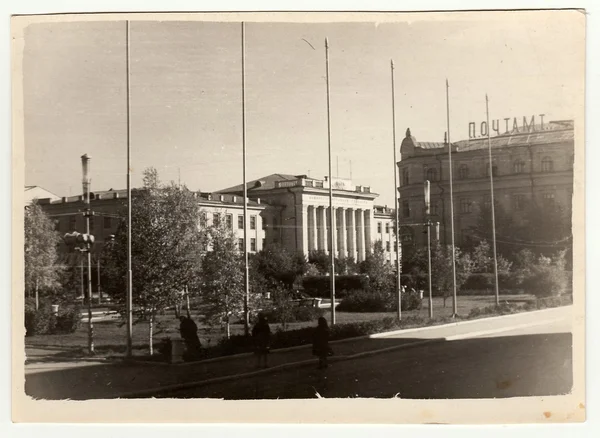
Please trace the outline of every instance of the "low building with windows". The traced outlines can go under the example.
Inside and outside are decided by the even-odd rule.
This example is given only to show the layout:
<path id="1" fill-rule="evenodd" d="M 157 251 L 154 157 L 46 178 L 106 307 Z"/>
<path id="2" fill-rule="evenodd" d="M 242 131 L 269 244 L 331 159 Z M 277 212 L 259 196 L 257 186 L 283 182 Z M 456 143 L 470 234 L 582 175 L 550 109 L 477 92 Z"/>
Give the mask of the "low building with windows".
<path id="1" fill-rule="evenodd" d="M 521 130 L 515 129 L 511 132 L 490 137 L 495 204 L 499 204 L 518 222 L 522 220 L 522 212 L 529 203 L 560 203 L 570 214 L 573 190 L 574 136 L 574 121 L 555 121 L 540 125 L 531 125 Z M 431 220 L 440 223 L 442 244 L 451 243 L 451 229 L 448 142 L 418 142 L 408 129 L 401 145 L 400 160 L 397 164 L 400 177 L 398 190 L 400 224 L 407 224 L 399 231 L 403 245 L 425 245 L 426 237 L 420 224 L 425 221 L 424 181 L 429 180 L 431 184 Z M 490 189 L 488 144 L 487 136 L 452 143 L 455 240 L 457 244 L 467 243 L 470 238 L 470 229 L 475 225 L 480 209 L 491 204 Z"/>
<path id="2" fill-rule="evenodd" d="M 91 208 L 94 214 L 91 218 L 90 225 L 90 233 L 95 236 L 94 254 L 100 253 L 104 244 L 117 232 L 120 220 L 126 216 L 126 210 L 127 190 L 112 190 L 91 193 L 90 200 Z M 239 247 L 243 249 L 243 198 L 232 195 L 196 192 L 195 196 L 201 211 L 200 223 L 209 226 L 221 223 L 233 231 L 238 241 Z M 54 199 L 48 198 L 37 200 L 40 205 L 49 217 L 55 221 L 57 231 L 63 234 L 75 232 L 86 233 L 86 220 L 83 214 L 85 210 L 84 195 Z M 263 211 L 268 207 L 261 203 L 259 198 L 248 201 L 249 230 L 248 228 L 249 252 L 259 252 L 265 244 L 265 231 L 262 219 Z M 61 251 L 66 252 L 66 247 L 62 244 Z"/>

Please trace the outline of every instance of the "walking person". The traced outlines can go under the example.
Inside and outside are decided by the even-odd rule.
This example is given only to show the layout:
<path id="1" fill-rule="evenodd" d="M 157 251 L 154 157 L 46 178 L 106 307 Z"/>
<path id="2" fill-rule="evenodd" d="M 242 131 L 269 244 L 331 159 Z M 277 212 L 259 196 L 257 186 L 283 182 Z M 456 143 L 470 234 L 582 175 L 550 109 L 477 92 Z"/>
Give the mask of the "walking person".
<path id="1" fill-rule="evenodd" d="M 318 324 L 315 330 L 313 340 L 313 355 L 317 356 L 319 359 L 318 369 L 323 369 L 328 367 L 328 356 L 332 354 L 331 350 L 329 346 L 329 330 L 328 326 L 327 321 L 323 316 L 318 319 Z"/>
<path id="2" fill-rule="evenodd" d="M 266 316 L 260 314 L 258 323 L 253 327 L 252 334 L 254 339 L 255 353 L 257 360 L 256 364 L 257 368 L 263 367 L 268 368 L 268 356 L 270 345 L 270 339 L 271 331 Z"/>
<path id="3" fill-rule="evenodd" d="M 190 316 L 186 317 L 181 315 L 180 320 L 180 330 L 181 336 L 184 340 L 187 349 L 186 356 L 190 358 L 194 358 L 199 357 L 201 348 L 201 344 L 198 335 L 198 329 L 196 324 Z"/>

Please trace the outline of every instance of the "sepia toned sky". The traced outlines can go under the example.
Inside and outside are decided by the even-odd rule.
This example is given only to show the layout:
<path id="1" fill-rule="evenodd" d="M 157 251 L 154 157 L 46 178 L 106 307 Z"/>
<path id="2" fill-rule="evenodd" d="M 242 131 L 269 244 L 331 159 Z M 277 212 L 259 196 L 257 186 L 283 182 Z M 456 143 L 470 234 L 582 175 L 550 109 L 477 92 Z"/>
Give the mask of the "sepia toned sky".
<path id="1" fill-rule="evenodd" d="M 545 114 L 544 120 L 570 119 L 580 111 L 584 74 L 584 29 L 578 12 L 500 12 L 461 14 L 442 20 L 439 15 L 402 15 L 397 23 L 246 23 L 246 49 L 247 169 L 249 180 L 273 173 L 304 174 L 321 178 L 328 172 L 324 38 L 329 38 L 333 174 L 349 178 L 351 168 L 354 184 L 369 185 L 381 196 L 376 203 L 393 205 L 393 167 L 390 60 L 395 62 L 397 142 L 398 148 L 408 127 L 419 141 L 442 141 L 446 127 L 445 78 L 450 82 L 451 140 L 468 139 L 468 123 L 485 121 L 485 93 L 490 98 L 490 119 L 527 116 Z M 162 22 L 136 21 L 131 23 L 131 135 L 133 186 L 141 185 L 143 168 L 155 166 L 164 180 L 179 180 L 194 190 L 212 191 L 242 183 L 241 98 L 241 44 L 239 23 L 166 21 Z M 63 197 L 81 193 L 80 155 L 87 153 L 92 157 L 92 191 L 126 187 L 126 77 L 125 22 L 36 23 L 26 28 L 23 61 L 25 132 L 26 185 L 38 185 Z"/>

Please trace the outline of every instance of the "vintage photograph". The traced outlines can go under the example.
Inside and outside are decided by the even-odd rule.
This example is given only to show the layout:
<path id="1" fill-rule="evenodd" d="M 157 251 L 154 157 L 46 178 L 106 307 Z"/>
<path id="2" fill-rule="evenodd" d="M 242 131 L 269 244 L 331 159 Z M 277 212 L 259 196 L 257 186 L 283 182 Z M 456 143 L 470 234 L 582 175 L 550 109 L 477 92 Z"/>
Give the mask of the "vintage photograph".
<path id="1" fill-rule="evenodd" d="M 455 400 L 518 400 L 572 395 L 583 369 L 584 273 L 583 247 L 585 15 L 576 10 L 361 14 L 153 14 L 12 17 L 15 178 L 15 196 L 24 195 L 13 212 L 22 222 L 19 262 L 12 267 L 22 284 L 13 294 L 21 376 L 14 386 L 29 402 L 162 399 L 210 399 L 232 401 L 346 399 Z M 581 421 L 585 414 L 583 397 L 564 414 L 559 421 Z M 540 411 L 535 421 L 551 420 L 556 413 Z"/>

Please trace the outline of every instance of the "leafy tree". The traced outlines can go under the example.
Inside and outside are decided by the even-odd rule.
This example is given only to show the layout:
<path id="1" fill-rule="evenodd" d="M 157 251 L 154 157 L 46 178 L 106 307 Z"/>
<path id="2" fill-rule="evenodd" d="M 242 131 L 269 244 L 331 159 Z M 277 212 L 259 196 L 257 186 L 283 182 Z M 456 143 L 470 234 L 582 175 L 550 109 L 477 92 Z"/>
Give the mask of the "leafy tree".
<path id="1" fill-rule="evenodd" d="M 306 273 L 308 269 L 308 263 L 303 253 L 299 252 L 291 252 L 279 245 L 270 245 L 255 255 L 257 272 L 264 277 L 268 284 L 275 284 L 282 283 L 286 288 L 291 288 L 298 277 Z"/>
<path id="2" fill-rule="evenodd" d="M 175 303 L 179 293 L 188 285 L 191 289 L 197 285 L 202 243 L 205 238 L 198 226 L 199 208 L 192 192 L 173 183 L 166 185 L 161 184 L 156 169 L 150 168 L 144 172 L 144 189 L 134 191 L 132 195 L 132 242 L 132 297 L 138 321 L 146 321 L 149 325 L 150 354 L 153 354 L 153 332 L 156 315 L 167 307 Z M 119 301 L 122 307 L 125 302 L 127 267 L 127 223 L 123 220 L 113 240 L 102 256 L 104 263 L 104 289 Z"/>
<path id="3" fill-rule="evenodd" d="M 358 273 L 358 265 L 353 257 L 342 257 L 340 258 L 336 258 L 334 262 L 335 266 L 336 274 L 343 275 L 347 275 L 354 274 Z"/>
<path id="4" fill-rule="evenodd" d="M 568 290 L 568 284 L 569 278 L 565 269 L 566 265 L 566 250 L 562 250 L 549 257 L 542 255 L 539 256 L 536 263 L 530 266 L 529 273 L 524 277 L 523 286 L 525 290 L 539 298 L 543 297 L 556 296 L 563 294 Z"/>
<path id="5" fill-rule="evenodd" d="M 364 261 L 359 264 L 359 272 L 369 276 L 369 290 L 374 292 L 383 293 L 391 293 L 394 287 L 393 268 L 386 260 L 385 252 L 381 241 L 377 241 L 373 246 L 373 250 L 367 253 Z"/>
<path id="6" fill-rule="evenodd" d="M 330 272 L 330 266 L 331 262 L 330 257 L 325 251 L 319 250 L 314 250 L 309 252 L 308 262 L 316 267 L 321 275 L 324 275 Z"/>
<path id="7" fill-rule="evenodd" d="M 431 263 L 432 291 L 435 295 L 442 296 L 444 300 L 444 308 L 446 305 L 446 301 L 453 293 L 452 247 L 452 245 L 444 246 L 437 244 L 433 244 L 431 250 Z M 423 289 L 428 289 L 428 253 L 426 248 L 421 248 L 414 252 L 410 259 L 406 260 L 404 265 L 407 273 L 418 280 L 418 286 Z M 463 252 L 457 247 L 455 247 L 456 275 L 456 282 L 457 292 L 459 291 L 473 271 L 473 263 L 469 254 Z"/>
<path id="8" fill-rule="evenodd" d="M 202 285 L 201 298 L 205 307 L 207 319 L 212 323 L 220 323 L 225 325 L 227 339 L 231 336 L 230 325 L 233 320 L 243 315 L 245 297 L 243 260 L 237 246 L 237 240 L 231 230 L 221 225 L 207 228 L 208 240 L 213 249 L 204 255 L 201 267 Z"/>
<path id="9" fill-rule="evenodd" d="M 471 254 L 472 266 L 473 272 L 480 273 L 489 273 L 494 271 L 494 265 L 492 250 L 489 244 L 486 240 L 482 240 L 474 249 Z M 509 274 L 512 263 L 505 259 L 501 254 L 497 254 L 497 263 L 498 275 Z"/>
<path id="10" fill-rule="evenodd" d="M 53 221 L 45 214 L 35 199 L 32 204 L 25 209 L 24 225 L 25 237 L 24 245 L 25 259 L 25 291 L 27 296 L 34 295 L 36 310 L 39 306 L 39 292 L 59 288 L 59 277 L 62 271 L 62 267 L 58 262 L 57 247 L 61 239 L 56 231 Z"/>

